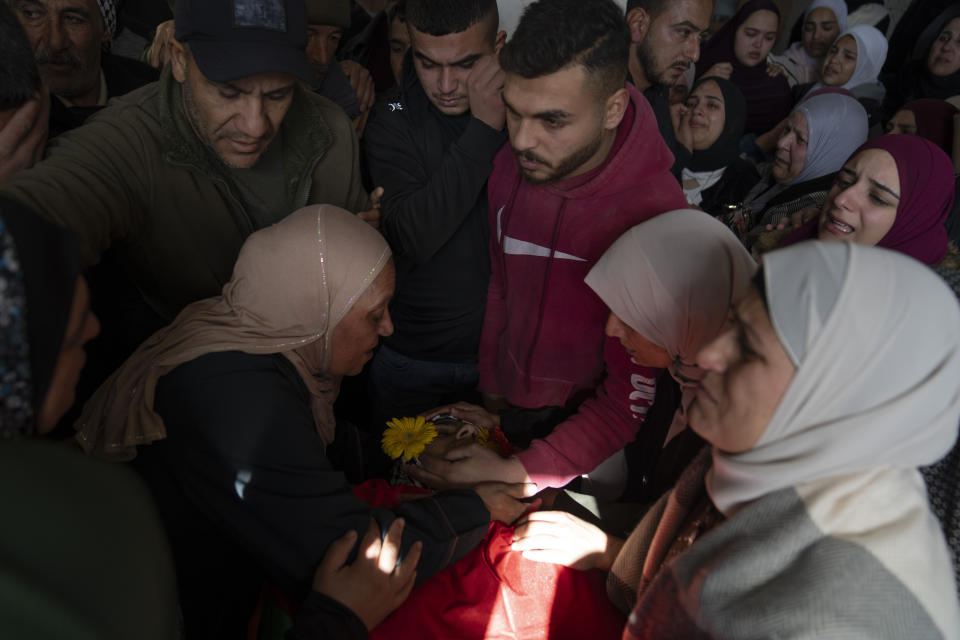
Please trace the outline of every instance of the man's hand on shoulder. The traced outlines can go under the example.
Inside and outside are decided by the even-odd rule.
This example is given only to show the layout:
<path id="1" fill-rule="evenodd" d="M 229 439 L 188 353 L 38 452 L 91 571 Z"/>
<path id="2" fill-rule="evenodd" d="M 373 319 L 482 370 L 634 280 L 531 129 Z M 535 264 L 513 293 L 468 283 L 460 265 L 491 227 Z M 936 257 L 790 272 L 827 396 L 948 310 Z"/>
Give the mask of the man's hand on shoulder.
<path id="1" fill-rule="evenodd" d="M 501 93 L 504 83 L 505 75 L 500 67 L 496 56 L 491 54 L 484 56 L 477 60 L 467 79 L 467 85 L 471 114 L 476 118 L 496 130 L 502 130 L 505 124 L 506 115 Z"/>

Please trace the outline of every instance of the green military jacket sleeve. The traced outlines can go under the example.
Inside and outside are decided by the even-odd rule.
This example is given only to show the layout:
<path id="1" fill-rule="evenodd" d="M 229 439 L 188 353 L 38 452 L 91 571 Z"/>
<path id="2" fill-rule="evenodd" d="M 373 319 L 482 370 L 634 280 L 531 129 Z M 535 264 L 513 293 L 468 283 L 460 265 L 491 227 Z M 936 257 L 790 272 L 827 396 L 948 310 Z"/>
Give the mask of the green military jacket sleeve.
<path id="1" fill-rule="evenodd" d="M 105 250 L 110 247 L 152 308 L 169 321 L 190 302 L 217 295 L 230 276 L 242 243 L 256 229 L 229 171 L 197 137 L 183 110 L 181 89 L 168 68 L 159 81 L 113 101 L 85 125 L 52 141 L 46 158 L 33 168 L 16 174 L 0 191 L 28 205 L 45 218 L 73 230 L 78 235 L 84 263 L 95 264 Z M 330 101 L 299 88 L 278 134 L 282 138 L 284 172 L 288 182 L 286 201 L 272 208 L 277 221 L 306 204 L 333 204 L 357 213 L 371 206 L 360 177 L 358 141 L 348 117 Z"/>

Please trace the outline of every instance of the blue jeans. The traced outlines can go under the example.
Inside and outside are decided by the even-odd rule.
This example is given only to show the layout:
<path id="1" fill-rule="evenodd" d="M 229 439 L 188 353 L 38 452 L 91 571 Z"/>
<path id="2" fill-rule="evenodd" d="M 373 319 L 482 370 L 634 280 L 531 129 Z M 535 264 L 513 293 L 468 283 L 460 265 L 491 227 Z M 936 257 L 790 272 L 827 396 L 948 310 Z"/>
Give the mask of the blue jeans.
<path id="1" fill-rule="evenodd" d="M 386 421 L 394 417 L 412 416 L 437 406 L 462 400 L 479 403 L 479 394 L 476 390 L 479 375 L 476 363 L 447 363 L 417 360 L 405 356 L 382 344 L 369 367 L 368 394 L 371 404 L 371 428 L 374 433 L 382 432 Z"/>

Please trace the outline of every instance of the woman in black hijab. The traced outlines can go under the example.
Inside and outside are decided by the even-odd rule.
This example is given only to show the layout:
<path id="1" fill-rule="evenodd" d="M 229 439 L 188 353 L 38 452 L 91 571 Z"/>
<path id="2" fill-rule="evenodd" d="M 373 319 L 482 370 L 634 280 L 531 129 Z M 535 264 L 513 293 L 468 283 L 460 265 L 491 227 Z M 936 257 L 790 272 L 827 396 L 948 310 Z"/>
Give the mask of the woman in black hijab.
<path id="1" fill-rule="evenodd" d="M 81 277 L 77 249 L 70 233 L 43 220 L 15 201 L 4 198 L 0 200 L 0 438 L 9 439 L 50 432 L 72 404 L 76 382 L 85 360 L 83 345 L 98 334 L 99 326 L 96 318 L 90 311 L 86 285 Z"/>
<path id="2" fill-rule="evenodd" d="M 884 102 L 884 120 L 888 119 L 904 104 L 913 100 L 925 98 L 946 99 L 960 94 L 960 3 L 954 3 L 945 10 L 921 32 L 911 57 L 900 69 L 884 77 L 883 81 L 886 87 L 886 98 Z"/>
<path id="3" fill-rule="evenodd" d="M 721 217 L 730 210 L 738 208 L 747 192 L 761 179 L 751 162 L 739 158 L 739 141 L 744 132 L 747 108 L 742 92 L 731 81 L 718 77 L 703 77 L 694 84 L 675 128 L 677 139 L 692 152 L 692 157 L 682 169 L 681 183 L 689 205 Z"/>

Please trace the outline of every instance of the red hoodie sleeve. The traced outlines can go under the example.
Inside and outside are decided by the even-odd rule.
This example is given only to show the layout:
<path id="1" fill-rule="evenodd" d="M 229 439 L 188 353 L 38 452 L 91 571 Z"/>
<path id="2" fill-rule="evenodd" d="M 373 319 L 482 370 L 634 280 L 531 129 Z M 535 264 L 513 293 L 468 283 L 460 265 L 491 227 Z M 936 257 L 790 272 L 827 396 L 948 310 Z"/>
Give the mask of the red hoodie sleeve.
<path id="1" fill-rule="evenodd" d="M 506 325 L 506 306 L 500 240 L 498 236 L 499 225 L 495 215 L 491 215 L 490 226 L 490 252 L 491 274 L 488 286 L 487 299 L 478 357 L 478 369 L 479 375 L 478 390 L 484 393 L 502 395 L 497 369 L 497 357 L 502 335 Z M 490 199 L 490 205 L 492 209 L 494 200 Z"/>
<path id="2" fill-rule="evenodd" d="M 635 364 L 617 339 L 607 338 L 604 349 L 606 375 L 595 396 L 584 402 L 575 414 L 557 426 L 549 436 L 534 441 L 528 449 L 516 454 L 533 482 L 540 487 L 562 487 L 577 476 L 588 473 L 632 440 L 644 420 L 655 394 L 655 381 L 661 370 Z"/>

